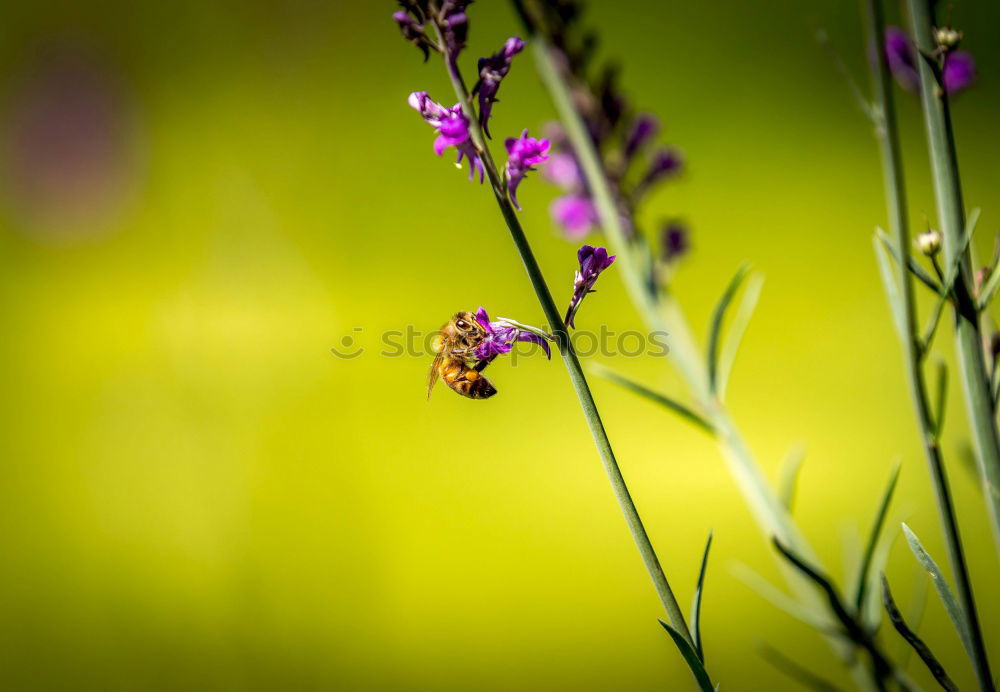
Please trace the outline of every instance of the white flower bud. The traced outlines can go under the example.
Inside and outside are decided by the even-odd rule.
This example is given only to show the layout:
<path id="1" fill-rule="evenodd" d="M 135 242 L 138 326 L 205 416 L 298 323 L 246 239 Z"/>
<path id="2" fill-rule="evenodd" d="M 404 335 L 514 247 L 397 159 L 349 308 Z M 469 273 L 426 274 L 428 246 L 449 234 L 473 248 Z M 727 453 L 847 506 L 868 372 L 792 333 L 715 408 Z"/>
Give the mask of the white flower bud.
<path id="1" fill-rule="evenodd" d="M 935 39 L 939 46 L 949 49 L 955 48 L 960 42 L 963 36 L 962 32 L 956 30 L 950 27 L 943 27 L 935 30 Z"/>
<path id="2" fill-rule="evenodd" d="M 940 250 L 942 242 L 942 238 L 939 231 L 932 229 L 918 235 L 916 239 L 916 243 L 921 253 L 928 257 L 936 255 Z"/>

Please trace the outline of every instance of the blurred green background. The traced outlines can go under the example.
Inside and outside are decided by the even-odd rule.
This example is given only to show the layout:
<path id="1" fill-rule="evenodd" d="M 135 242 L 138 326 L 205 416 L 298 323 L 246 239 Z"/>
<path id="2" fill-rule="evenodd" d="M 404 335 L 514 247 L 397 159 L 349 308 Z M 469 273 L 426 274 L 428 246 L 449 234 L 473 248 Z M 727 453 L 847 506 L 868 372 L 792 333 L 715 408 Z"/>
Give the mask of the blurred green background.
<path id="1" fill-rule="evenodd" d="M 338 690 L 685 689 L 690 676 L 656 620 L 661 610 L 611 494 L 562 366 L 534 356 L 490 368 L 501 394 L 488 402 L 470 402 L 441 389 L 425 402 L 426 357 L 379 357 L 381 332 L 394 329 L 434 330 L 456 310 L 477 308 L 539 324 L 540 311 L 489 193 L 431 152 L 432 132 L 404 103 L 414 89 L 451 104 L 444 73 L 398 36 L 389 2 L 56 2 L 6 3 L 0 28 L 0 298 L 4 337 L 0 341 L 0 687 L 12 690 Z M 848 568 L 843 546 L 869 525 L 895 455 L 904 461 L 891 527 L 908 520 L 943 565 L 945 554 L 869 237 L 884 215 L 877 155 L 869 127 L 815 36 L 822 27 L 865 86 L 859 4 L 837 0 L 697 3 L 592 2 L 587 21 L 600 27 L 604 51 L 621 59 L 627 91 L 665 122 L 663 139 L 685 151 L 688 171 L 651 201 L 643 218 L 682 215 L 694 228 L 694 248 L 675 286 L 700 336 L 721 290 L 739 261 L 751 259 L 768 280 L 729 390 L 733 414 L 771 476 L 792 444 L 807 444 L 796 516 L 834 575 Z M 790 689 L 755 649 L 764 640 L 845 687 L 849 683 L 818 635 L 763 601 L 730 573 L 737 562 L 779 579 L 772 557 L 710 440 L 671 416 L 603 382 L 593 385 L 627 479 L 680 600 L 689 603 L 705 534 L 716 532 L 702 613 L 711 673 L 728 689 Z M 967 204 L 983 207 L 979 238 L 984 255 L 1000 222 L 996 185 L 1000 8 L 994 2 L 956 2 L 953 17 L 979 62 L 980 83 L 954 106 Z M 1000 667 L 997 564 L 977 487 L 962 463 L 964 416 L 956 383 L 949 400 L 948 460 L 987 637 Z M 546 208 L 556 192 L 536 174 L 521 186 L 522 218 L 559 302 L 569 296 L 576 250 L 553 231 Z M 503 89 L 492 128 L 498 139 L 554 117 L 528 56 L 519 57 Z M 917 102 L 899 93 L 914 224 L 935 215 Z M 473 6 L 465 69 L 520 30 L 507 2 L 482 0 Z M 641 327 L 612 269 L 577 321 L 622 330 Z M 938 601 L 931 596 L 921 631 L 962 687 L 973 684 L 969 665 Z M 593 357 L 672 393 L 680 386 L 661 360 Z M 902 540 L 896 542 L 888 571 L 904 603 L 922 580 Z M 367 350 L 350 361 L 330 355 L 346 334 Z M 917 682 L 934 685 L 918 663 L 910 663 Z"/>

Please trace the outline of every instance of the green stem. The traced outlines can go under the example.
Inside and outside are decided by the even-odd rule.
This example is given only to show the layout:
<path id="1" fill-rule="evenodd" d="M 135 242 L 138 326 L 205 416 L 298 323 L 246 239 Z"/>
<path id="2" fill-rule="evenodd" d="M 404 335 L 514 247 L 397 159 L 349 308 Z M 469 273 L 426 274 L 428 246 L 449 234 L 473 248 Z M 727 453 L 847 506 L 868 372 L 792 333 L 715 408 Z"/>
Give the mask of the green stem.
<path id="1" fill-rule="evenodd" d="M 651 579 L 663 605 L 671 625 L 693 647 L 694 641 L 639 515 L 619 467 L 585 376 L 562 319 L 561 313 L 553 298 L 508 195 L 507 190 L 489 151 L 472 105 L 468 90 L 452 57 L 446 54 L 445 60 L 453 87 L 469 123 L 473 142 L 479 153 L 500 209 L 556 341 L 616 498 Z"/>
<path id="2" fill-rule="evenodd" d="M 945 263 L 949 267 L 958 259 L 959 274 L 954 283 L 954 297 L 957 347 L 964 396 L 986 500 L 993 527 L 994 539 L 1000 552 L 1000 436 L 994 421 L 995 410 L 990 391 L 977 304 L 971 288 L 974 284 L 971 246 L 964 246 L 963 239 L 966 224 L 954 137 L 947 93 L 940 87 L 934 70 L 925 59 L 919 58 L 921 93 L 939 220 L 944 241 Z M 909 0 L 913 34 L 920 52 L 929 53 L 934 50 L 931 9 L 927 0 Z"/>
<path id="3" fill-rule="evenodd" d="M 956 335 L 965 402 L 972 429 L 987 502 L 994 525 L 994 538 L 1000 540 L 1000 448 L 1000 441 L 993 417 L 994 410 L 984 358 L 977 308 L 972 292 L 972 269 L 970 249 L 961 245 L 966 226 L 955 145 L 946 91 L 939 85 L 934 69 L 922 55 L 930 55 L 934 49 L 930 0 L 909 0 L 911 27 L 918 51 L 923 54 L 917 57 L 921 81 L 921 95 L 940 225 L 944 241 L 945 264 L 951 266 L 957 254 L 961 253 L 958 276 L 954 286 Z M 932 468 L 939 505 L 960 600 L 969 623 L 977 677 L 982 690 L 993 690 L 994 686 L 966 565 L 943 466 Z M 885 60 L 879 52 L 882 78 L 886 82 Z"/>
<path id="4" fill-rule="evenodd" d="M 598 211 L 601 224 L 616 252 L 616 262 L 630 298 L 650 329 L 669 333 L 671 338 L 669 357 L 712 426 L 721 453 L 756 521 L 768 539 L 775 537 L 813 564 L 819 565 L 820 561 L 770 484 L 722 402 L 711 393 L 705 361 L 679 305 L 670 294 L 662 295 L 651 290 L 643 271 L 643 262 L 626 236 L 611 187 L 606 177 L 600 156 L 575 106 L 570 88 L 559 67 L 545 36 L 536 32 L 532 37 L 533 50 L 540 75 L 552 98 L 562 124 L 579 162 Z M 800 602 L 826 621 L 832 631 L 836 626 L 822 599 L 808 580 L 782 562 L 781 568 Z M 838 636 L 829 636 L 828 641 L 843 661 L 851 659 L 850 650 Z M 859 685 L 870 684 L 868 673 L 855 665 L 852 670 Z"/>

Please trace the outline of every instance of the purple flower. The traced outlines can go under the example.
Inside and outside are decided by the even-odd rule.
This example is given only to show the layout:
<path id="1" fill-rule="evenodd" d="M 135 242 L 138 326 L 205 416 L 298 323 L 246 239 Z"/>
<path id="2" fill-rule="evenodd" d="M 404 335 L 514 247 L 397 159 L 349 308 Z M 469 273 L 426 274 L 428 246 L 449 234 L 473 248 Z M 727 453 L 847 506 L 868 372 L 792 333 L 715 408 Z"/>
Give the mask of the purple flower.
<path id="1" fill-rule="evenodd" d="M 687 253 L 690 248 L 690 239 L 688 229 L 677 221 L 670 221 L 665 223 L 661 231 L 661 254 L 663 261 L 669 263 L 675 261 Z"/>
<path id="2" fill-rule="evenodd" d="M 462 111 L 460 103 L 450 109 L 444 107 L 430 99 L 426 92 L 413 92 L 408 99 L 408 104 L 420 113 L 427 123 L 436 128 L 438 135 L 433 146 L 435 153 L 440 157 L 446 148 L 453 147 L 458 151 L 457 164 L 461 163 L 463 156 L 469 159 L 470 173 L 470 181 L 478 170 L 481 184 L 484 178 L 484 169 L 470 135 L 468 119 Z"/>
<path id="3" fill-rule="evenodd" d="M 682 166 L 682 160 L 678 151 L 671 149 L 664 149 L 659 151 L 653 156 L 648 170 L 643 179 L 643 186 L 651 185 L 663 179 L 677 174 L 680 170 Z"/>
<path id="4" fill-rule="evenodd" d="M 609 267 L 615 261 L 615 256 L 609 256 L 606 248 L 595 248 L 585 244 L 578 250 L 578 259 L 580 267 L 575 274 L 573 295 L 565 319 L 566 327 L 575 328 L 574 321 L 575 315 L 584 297 L 589 293 L 594 292 L 593 287 L 601 273 Z"/>
<path id="5" fill-rule="evenodd" d="M 624 149 L 624 156 L 626 160 L 630 160 L 639 149 L 651 138 L 655 136 L 659 129 L 659 124 L 656 118 L 648 114 L 644 114 L 637 117 L 626 141 Z"/>
<path id="6" fill-rule="evenodd" d="M 887 26 L 885 33 L 885 50 L 888 67 L 899 85 L 908 91 L 915 92 L 919 91 L 919 74 L 914 60 L 912 47 L 908 36 L 905 31 L 895 26 Z"/>
<path id="7" fill-rule="evenodd" d="M 567 191 L 578 191 L 582 189 L 584 181 L 580 168 L 575 156 L 571 153 L 563 151 L 553 154 L 542 173 L 545 178 Z"/>
<path id="8" fill-rule="evenodd" d="M 480 360 L 492 359 L 497 356 L 510 353 L 515 342 L 519 341 L 537 344 L 542 347 L 549 359 L 551 358 L 551 351 L 547 339 L 535 333 L 521 329 L 510 321 L 502 318 L 495 322 L 490 322 L 487 311 L 480 306 L 475 314 L 477 322 L 486 330 L 487 336 L 485 340 L 475 351 L 476 358 Z"/>
<path id="9" fill-rule="evenodd" d="M 508 160 L 506 164 L 506 174 L 508 190 L 512 202 L 516 208 L 520 210 L 516 197 L 516 190 L 519 184 L 525 177 L 529 171 L 533 171 L 535 166 L 548 161 L 547 152 L 551 143 L 547 139 L 539 140 L 528 136 L 528 132 L 526 128 L 519 138 L 506 138 L 505 143 L 508 154 Z"/>
<path id="10" fill-rule="evenodd" d="M 572 195 L 555 199 L 550 208 L 553 219 L 562 229 L 565 236 L 571 240 L 578 240 L 586 236 L 597 224 L 599 219 L 593 202 L 588 197 Z"/>
<path id="11" fill-rule="evenodd" d="M 519 38 L 513 37 L 506 40 L 500 51 L 488 58 L 481 58 L 478 63 L 479 80 L 473 91 L 478 94 L 479 112 L 479 121 L 486 135 L 490 136 L 488 125 L 493 103 L 498 102 L 496 97 L 501 82 L 508 73 L 515 55 L 523 50 L 525 43 Z"/>
<path id="12" fill-rule="evenodd" d="M 915 50 L 907 34 L 900 28 L 893 26 L 886 27 L 885 46 L 887 62 L 891 72 L 899 85 L 908 91 L 919 92 L 920 86 L 920 79 L 917 65 L 915 61 Z M 967 88 L 974 82 L 976 77 L 975 62 L 971 54 L 965 51 L 950 51 L 945 54 L 942 72 L 942 80 L 945 90 L 950 94 L 956 94 Z"/>
<path id="13" fill-rule="evenodd" d="M 429 46 L 426 35 L 423 28 L 423 22 L 419 21 L 412 16 L 405 10 L 399 10 L 392 15 L 393 19 L 397 23 L 404 38 L 409 41 L 415 44 L 423 53 L 425 62 L 429 59 Z"/>
<path id="14" fill-rule="evenodd" d="M 441 4 L 438 23 L 444 39 L 445 49 L 454 65 L 458 55 L 465 46 L 468 33 L 468 20 L 465 10 L 471 0 L 444 0 Z"/>
<path id="15" fill-rule="evenodd" d="M 951 94 L 955 94 L 968 88 L 976 79 L 975 61 L 971 54 L 965 51 L 949 52 L 945 58 L 942 77 L 946 91 Z"/>

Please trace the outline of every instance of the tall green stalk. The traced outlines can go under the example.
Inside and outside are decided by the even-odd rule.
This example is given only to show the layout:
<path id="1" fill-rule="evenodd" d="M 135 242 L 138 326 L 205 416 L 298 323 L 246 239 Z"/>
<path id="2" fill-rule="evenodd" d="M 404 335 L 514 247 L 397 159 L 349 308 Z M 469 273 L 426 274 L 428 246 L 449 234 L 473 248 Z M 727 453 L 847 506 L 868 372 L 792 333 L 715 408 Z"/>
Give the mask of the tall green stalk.
<path id="1" fill-rule="evenodd" d="M 691 647 L 695 647 L 694 641 L 639 515 L 620 470 L 588 384 L 562 319 L 562 315 L 553 298 L 508 195 L 503 181 L 487 146 L 465 83 L 451 55 L 446 53 L 445 60 L 454 90 L 468 120 L 473 142 L 482 161 L 498 204 L 526 270 L 546 319 L 551 327 L 560 353 L 577 396 L 612 488 L 643 561 L 666 612 L 670 624 Z M 440 46 L 446 44 L 438 35 Z"/>
<path id="2" fill-rule="evenodd" d="M 939 84 L 935 67 L 924 57 L 932 54 L 937 47 L 933 35 L 933 19 L 930 0 L 909 0 L 911 27 L 918 51 L 924 55 L 917 57 L 921 87 L 921 96 L 940 226 L 943 237 L 945 259 L 949 267 L 959 255 L 959 273 L 954 285 L 955 323 L 957 349 L 965 402 L 989 514 L 992 519 L 994 538 L 1000 551 L 1000 437 L 994 419 L 995 414 L 979 321 L 979 313 L 973 291 L 974 282 L 970 248 L 962 243 L 966 223 L 954 136 L 947 93 Z"/>
<path id="3" fill-rule="evenodd" d="M 776 537 L 798 555 L 815 566 L 821 565 L 818 558 L 772 487 L 722 402 L 710 389 L 706 363 L 680 307 L 671 295 L 652 290 L 643 275 L 643 265 L 626 236 L 611 187 L 607 179 L 600 156 L 574 103 L 571 91 L 552 53 L 552 48 L 541 33 L 532 34 L 532 46 L 540 75 L 552 98 L 565 131 L 579 162 L 598 211 L 601 225 L 607 234 L 616 253 L 621 275 L 631 299 L 650 329 L 667 332 L 670 336 L 670 358 L 711 424 L 721 453 L 745 500 L 762 531 L 769 539 Z M 781 568 L 797 597 L 824 625 L 823 630 L 833 632 L 838 626 L 815 586 L 782 561 Z M 827 640 L 841 659 L 848 662 L 852 659 L 850 648 L 840 636 L 828 635 Z M 855 681 L 865 689 L 873 684 L 868 671 L 855 661 L 849 664 Z"/>
<path id="4" fill-rule="evenodd" d="M 902 342 L 907 375 L 921 437 L 933 484 L 951 563 L 957 581 L 959 594 L 972 629 L 977 635 L 982 664 L 977 666 L 981 686 L 986 681 L 992 688 L 969 576 L 946 473 L 938 441 L 939 432 L 931 411 L 929 394 L 921 364 L 921 339 L 918 332 L 913 279 L 906 262 L 900 260 L 897 264 L 901 301 Z M 868 16 L 870 33 L 876 56 L 873 75 L 876 134 L 880 147 L 890 230 L 896 246 L 896 257 L 904 258 L 908 255 L 909 237 L 904 180 L 895 108 L 884 44 L 885 23 L 881 0 L 868 0 Z"/>

